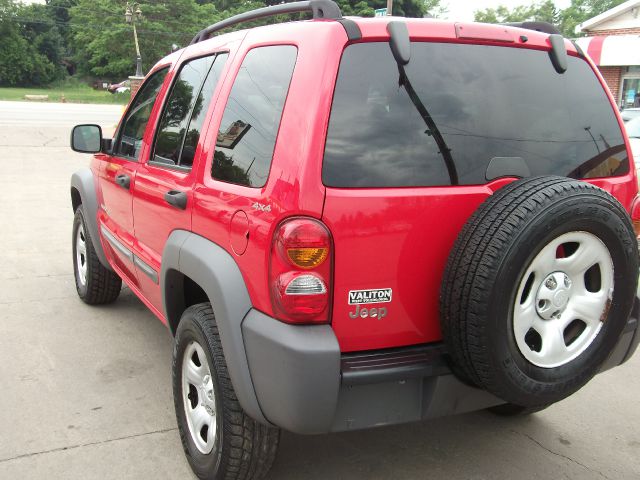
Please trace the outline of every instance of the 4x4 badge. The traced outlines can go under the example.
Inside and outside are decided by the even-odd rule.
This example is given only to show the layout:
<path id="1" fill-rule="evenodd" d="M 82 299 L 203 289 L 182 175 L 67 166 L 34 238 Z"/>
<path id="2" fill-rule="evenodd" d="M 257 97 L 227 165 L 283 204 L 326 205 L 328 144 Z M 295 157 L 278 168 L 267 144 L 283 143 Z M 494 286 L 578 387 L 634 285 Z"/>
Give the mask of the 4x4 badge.
<path id="1" fill-rule="evenodd" d="M 271 211 L 271 205 L 266 205 L 258 202 L 255 202 L 252 204 L 252 208 L 258 211 L 269 212 Z"/>

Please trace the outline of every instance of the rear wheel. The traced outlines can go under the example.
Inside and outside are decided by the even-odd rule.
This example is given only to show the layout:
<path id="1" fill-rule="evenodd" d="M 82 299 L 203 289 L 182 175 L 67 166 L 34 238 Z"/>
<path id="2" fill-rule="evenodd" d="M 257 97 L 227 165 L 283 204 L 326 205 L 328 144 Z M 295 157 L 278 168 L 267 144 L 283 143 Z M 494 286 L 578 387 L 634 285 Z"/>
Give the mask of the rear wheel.
<path id="1" fill-rule="evenodd" d="M 279 429 L 260 424 L 244 413 L 235 394 L 229 377 L 214 315 L 210 304 L 204 303 L 187 308 L 183 314 L 175 337 L 173 361 L 173 382 L 174 400 L 179 431 L 185 453 L 194 473 L 202 480 L 256 480 L 264 477 L 273 464 L 279 442 Z"/>
<path id="2" fill-rule="evenodd" d="M 634 233 L 627 212 L 610 194 L 587 183 L 559 177 L 538 177 L 514 182 L 487 199 L 465 225 L 450 256 L 441 291 L 441 317 L 444 337 L 456 371 L 464 378 L 523 410 L 542 407 L 563 399 L 583 386 L 599 369 L 614 347 L 627 321 L 634 300 L 638 273 L 638 252 Z"/>
<path id="3" fill-rule="evenodd" d="M 87 304 L 104 304 L 113 302 L 118 297 L 122 282 L 118 275 L 102 265 L 96 253 L 92 239 L 86 225 L 82 204 L 77 208 L 74 218 L 72 240 L 73 260 L 76 289 L 80 298 Z"/>

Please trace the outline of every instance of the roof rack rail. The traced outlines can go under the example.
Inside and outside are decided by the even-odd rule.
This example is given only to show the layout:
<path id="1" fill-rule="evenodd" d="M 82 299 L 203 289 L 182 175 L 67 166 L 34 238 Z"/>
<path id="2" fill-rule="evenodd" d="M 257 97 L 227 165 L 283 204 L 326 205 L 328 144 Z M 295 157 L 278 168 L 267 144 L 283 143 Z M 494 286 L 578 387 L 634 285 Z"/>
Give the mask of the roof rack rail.
<path id="1" fill-rule="evenodd" d="M 340 20 L 342 16 L 339 6 L 332 0 L 304 0 L 270 6 L 261 8 L 236 15 L 211 25 L 198 33 L 193 39 L 190 44 L 194 44 L 207 39 L 214 33 L 225 28 L 241 23 L 271 16 L 311 11 L 314 19 L 318 18 Z"/>
<path id="2" fill-rule="evenodd" d="M 523 22 L 515 22 L 501 23 L 501 25 L 521 28 L 530 30 L 534 30 L 540 32 L 550 34 L 561 34 L 557 27 L 552 24 L 547 22 L 537 21 L 527 21 Z"/>

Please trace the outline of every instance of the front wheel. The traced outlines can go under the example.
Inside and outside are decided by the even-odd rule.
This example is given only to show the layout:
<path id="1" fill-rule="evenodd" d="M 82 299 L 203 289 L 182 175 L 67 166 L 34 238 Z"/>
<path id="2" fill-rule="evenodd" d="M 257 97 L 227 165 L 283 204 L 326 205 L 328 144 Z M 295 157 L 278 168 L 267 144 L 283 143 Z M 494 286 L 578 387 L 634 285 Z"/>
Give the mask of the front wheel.
<path id="1" fill-rule="evenodd" d="M 74 217 L 72 239 L 73 260 L 76 289 L 79 297 L 86 303 L 91 305 L 111 303 L 118 297 L 122 282 L 118 275 L 101 264 L 94 247 L 93 242 L 85 221 L 82 205 L 77 208 Z"/>
<path id="2" fill-rule="evenodd" d="M 238 401 L 229 377 L 215 318 L 210 304 L 204 303 L 189 307 L 183 314 L 175 338 L 173 358 L 173 381 L 174 401 L 179 432 L 187 459 L 198 478 L 205 480 L 256 480 L 264 477 L 273 464 L 279 442 L 279 429 L 260 424 L 244 413 Z"/>

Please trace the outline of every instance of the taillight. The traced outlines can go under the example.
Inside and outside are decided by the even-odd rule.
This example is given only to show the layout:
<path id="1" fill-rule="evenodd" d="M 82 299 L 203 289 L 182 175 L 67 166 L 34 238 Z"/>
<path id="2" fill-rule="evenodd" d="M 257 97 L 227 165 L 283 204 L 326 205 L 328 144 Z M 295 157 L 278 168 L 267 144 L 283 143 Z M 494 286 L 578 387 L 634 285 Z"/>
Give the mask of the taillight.
<path id="1" fill-rule="evenodd" d="M 331 295 L 332 256 L 331 247 L 331 239 L 328 229 L 320 222 L 310 218 L 297 217 L 283 221 L 275 231 L 271 254 L 270 275 L 271 295 L 275 316 L 280 320 L 291 323 L 326 323 L 329 319 L 329 302 Z"/>

